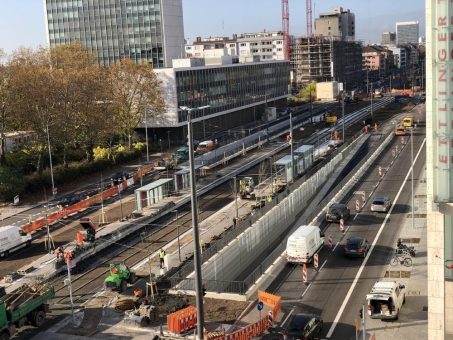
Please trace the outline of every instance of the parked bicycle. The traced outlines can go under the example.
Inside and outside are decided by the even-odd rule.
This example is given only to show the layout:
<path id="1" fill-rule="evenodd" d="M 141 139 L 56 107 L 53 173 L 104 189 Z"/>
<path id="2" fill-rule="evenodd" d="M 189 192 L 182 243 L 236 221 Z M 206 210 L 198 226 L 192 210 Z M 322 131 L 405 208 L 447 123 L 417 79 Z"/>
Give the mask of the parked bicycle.
<path id="1" fill-rule="evenodd" d="M 412 266 L 412 260 L 408 251 L 403 253 L 394 255 L 391 259 L 390 261 L 390 265 L 395 266 L 398 264 L 408 267 Z"/>

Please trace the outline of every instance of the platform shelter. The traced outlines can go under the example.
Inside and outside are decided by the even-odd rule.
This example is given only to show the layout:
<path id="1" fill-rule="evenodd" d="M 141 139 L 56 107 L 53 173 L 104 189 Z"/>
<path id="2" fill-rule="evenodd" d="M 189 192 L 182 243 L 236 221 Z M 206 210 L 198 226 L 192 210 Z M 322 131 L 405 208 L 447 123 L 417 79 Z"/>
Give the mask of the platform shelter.
<path id="1" fill-rule="evenodd" d="M 135 190 L 135 195 L 137 210 L 140 211 L 147 207 L 152 205 L 156 203 L 169 196 L 171 189 L 171 183 L 174 180 L 170 178 L 164 178 L 153 182 L 139 188 Z"/>

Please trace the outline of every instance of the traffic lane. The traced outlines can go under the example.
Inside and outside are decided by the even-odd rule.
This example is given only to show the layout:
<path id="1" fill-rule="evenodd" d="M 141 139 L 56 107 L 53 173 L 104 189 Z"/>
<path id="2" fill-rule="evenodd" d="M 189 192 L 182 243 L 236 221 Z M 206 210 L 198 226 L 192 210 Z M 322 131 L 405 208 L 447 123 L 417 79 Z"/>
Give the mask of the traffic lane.
<path id="1" fill-rule="evenodd" d="M 301 298 L 305 291 L 306 286 L 302 284 L 302 270 L 299 266 L 289 268 L 285 268 L 285 272 L 279 277 L 280 285 L 274 285 L 273 290 L 276 290 L 277 294 L 281 295 L 283 300 L 293 301 Z M 348 231 L 352 222 L 357 226 L 368 226 L 364 233 L 362 229 L 357 235 L 370 239 L 374 237 L 383 219 L 381 214 L 370 213 L 369 211 L 359 215 L 353 220 L 353 215 L 346 221 L 345 230 Z M 327 243 L 329 238 L 332 239 L 333 247 L 345 237 L 349 237 L 352 232 L 346 233 L 341 232 L 338 223 L 326 224 L 324 229 Z M 371 168 L 365 175 L 365 180 L 361 181 L 356 185 L 355 192 L 370 191 L 378 181 L 378 173 Z M 393 148 L 397 142 L 396 138 L 384 152 L 382 159 L 378 158 L 375 163 L 382 164 L 389 164 L 393 158 L 389 150 Z M 321 251 L 319 254 L 319 266 L 321 267 L 330 254 L 330 252 Z M 394 170 L 386 175 L 393 177 L 402 175 L 400 170 Z M 349 263 L 342 262 L 340 263 L 335 263 L 334 266 L 349 266 Z M 334 249 L 342 256 L 343 246 Z M 326 268 L 332 267 L 332 263 L 327 263 Z M 335 273 L 332 277 L 339 277 L 340 273 Z M 355 204 L 353 199 L 349 199 L 349 203 Z M 310 280 L 313 275 L 310 269 L 309 274 Z M 351 212 L 354 213 L 354 207 L 350 206 Z M 407 163 L 405 159 L 401 159 L 403 163 Z M 352 277 L 345 277 L 346 281 Z M 404 178 L 397 178 L 400 181 Z M 362 201 L 360 197 L 360 205 Z M 316 280 L 321 278 L 316 277 Z M 349 273 L 342 273 L 346 275 Z"/>
<path id="2" fill-rule="evenodd" d="M 321 314 L 326 324 L 333 321 L 340 305 L 350 286 L 363 260 L 359 259 L 347 259 L 343 257 L 343 248 L 344 242 L 339 246 L 337 246 L 333 255 L 327 253 L 328 261 L 320 273 L 314 273 L 312 269 L 308 271 L 311 284 L 307 293 L 301 298 L 305 288 L 302 282 L 300 269 L 293 269 L 292 273 L 287 273 L 287 281 L 280 284 L 277 294 L 281 294 L 283 302 L 287 301 L 285 310 L 292 309 L 296 312 L 309 312 Z M 345 237 L 339 230 L 338 224 L 328 224 L 326 235 L 331 234 L 346 238 L 353 234 L 367 238 L 371 243 L 384 219 L 385 214 L 372 213 L 369 209 L 369 202 L 364 211 L 358 215 Z M 382 266 L 388 263 L 388 259 L 392 252 L 392 245 L 377 245 L 372 260 L 367 264 L 376 268 L 376 272 L 371 275 L 372 283 L 379 278 L 382 270 Z M 399 176 L 400 183 L 404 178 L 402 168 L 409 169 L 410 164 L 407 160 L 407 155 L 402 154 L 387 174 L 386 178 L 393 178 L 392 182 Z M 367 179 L 377 182 L 378 173 L 371 171 Z M 321 266 L 326 255 L 325 250 L 319 254 Z M 352 323 L 342 326 L 350 332 Z M 392 183 L 390 189 L 397 187 Z M 384 191 L 389 189 L 380 186 Z M 402 219 L 402 215 L 397 218 Z"/>
<path id="3" fill-rule="evenodd" d="M 404 185 L 401 194 L 396 202 L 394 213 L 391 214 L 378 241 L 377 246 L 371 255 L 356 287 L 349 301 L 348 306 L 345 310 L 333 334 L 332 339 L 346 339 L 355 337 L 355 332 L 351 330 L 351 326 L 359 317 L 359 311 L 362 305 L 366 303 L 365 297 L 375 282 L 382 278 L 394 250 L 398 236 L 404 220 L 407 214 L 407 202 L 410 202 L 411 192 L 411 184 L 409 179 Z M 425 154 L 422 150 L 414 168 L 414 179 L 418 180 L 425 163 Z M 394 190 L 395 182 L 386 180 L 382 187 L 383 191 L 390 190 Z M 404 313 L 404 307 L 401 312 Z"/>

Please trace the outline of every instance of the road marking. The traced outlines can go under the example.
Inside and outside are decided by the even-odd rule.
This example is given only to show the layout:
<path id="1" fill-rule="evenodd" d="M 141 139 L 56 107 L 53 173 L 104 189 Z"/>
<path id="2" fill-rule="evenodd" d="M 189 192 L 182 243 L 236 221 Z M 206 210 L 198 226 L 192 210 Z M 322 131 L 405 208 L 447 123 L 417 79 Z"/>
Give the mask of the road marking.
<path id="1" fill-rule="evenodd" d="M 285 323 L 287 322 L 289 318 L 292 314 L 294 311 L 294 306 L 290 311 L 287 316 L 282 322 L 280 326 L 283 327 L 284 327 Z"/>
<path id="2" fill-rule="evenodd" d="M 319 273 L 323 268 L 326 263 L 327 263 L 327 259 L 326 259 L 321 266 L 318 271 Z"/>
<path id="3" fill-rule="evenodd" d="M 357 213 L 356 213 L 353 219 L 354 222 L 355 220 L 359 214 Z"/>
<path id="4" fill-rule="evenodd" d="M 376 245 L 379 238 L 395 206 L 394 203 L 389 210 L 383 222 L 382 223 L 376 236 L 367 255 L 359 269 L 356 275 L 350 288 L 347 293 L 345 298 L 326 336 L 329 339 L 332 335 L 343 313 L 345 308 L 348 303 L 351 296 L 369 258 Z M 411 173 L 412 165 L 408 171 L 394 200 L 396 203 Z M 415 164 L 427 139 L 425 138 L 414 160 L 414 164 Z"/>
<path id="5" fill-rule="evenodd" d="M 338 241 L 332 250 L 333 253 L 339 244 L 339 241 Z"/>
<path id="6" fill-rule="evenodd" d="M 301 296 L 302 299 L 307 292 L 311 286 L 311 282 L 306 288 L 304 292 Z"/>

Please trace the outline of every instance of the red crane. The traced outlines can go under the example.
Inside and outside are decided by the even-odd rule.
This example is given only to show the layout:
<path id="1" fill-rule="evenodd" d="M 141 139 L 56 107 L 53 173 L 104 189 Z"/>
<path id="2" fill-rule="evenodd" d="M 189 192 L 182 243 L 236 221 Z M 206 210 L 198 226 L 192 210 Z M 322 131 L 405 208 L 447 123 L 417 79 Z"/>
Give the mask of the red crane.
<path id="1" fill-rule="evenodd" d="M 308 37 L 312 35 L 312 0 L 306 0 L 306 17 L 307 31 L 307 35 Z"/>
<path id="2" fill-rule="evenodd" d="M 282 0 L 282 25 L 283 37 L 284 59 L 286 60 L 290 60 L 290 51 L 289 30 L 289 13 L 288 0 Z"/>

